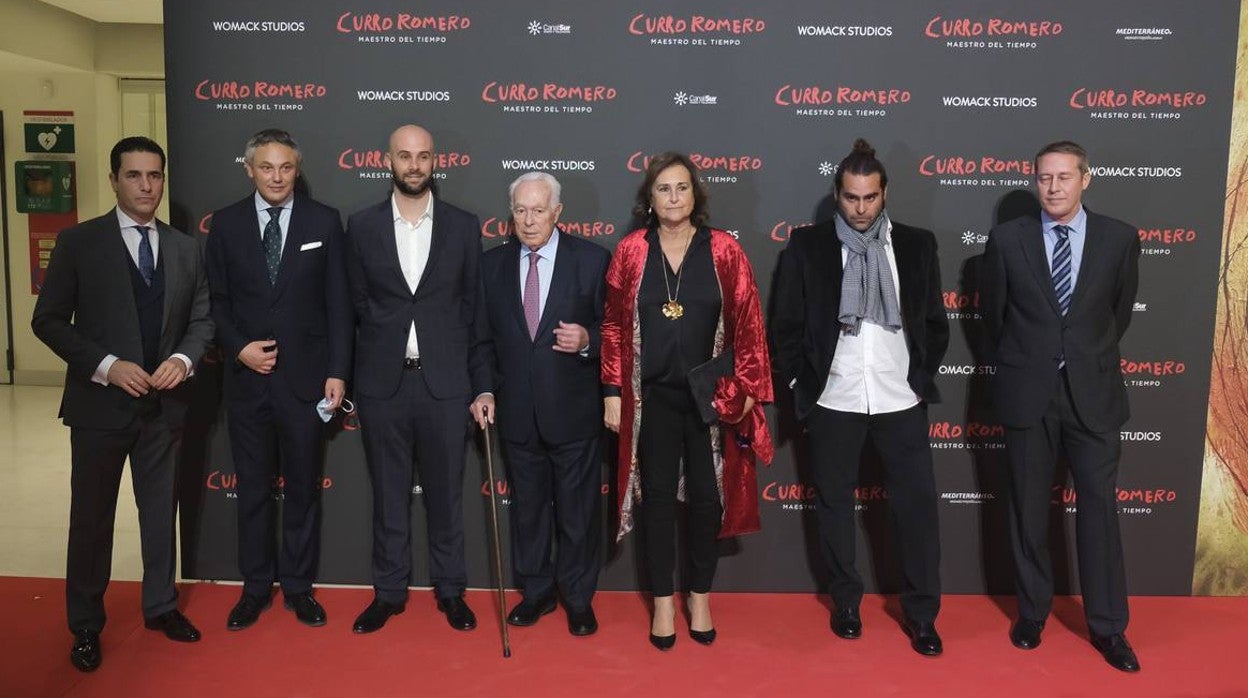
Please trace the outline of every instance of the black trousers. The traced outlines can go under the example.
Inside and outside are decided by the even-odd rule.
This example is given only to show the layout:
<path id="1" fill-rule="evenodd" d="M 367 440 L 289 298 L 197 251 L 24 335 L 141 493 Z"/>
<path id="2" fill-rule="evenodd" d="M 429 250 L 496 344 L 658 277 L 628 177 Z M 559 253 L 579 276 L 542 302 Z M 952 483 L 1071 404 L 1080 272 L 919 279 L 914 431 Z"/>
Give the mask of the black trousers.
<path id="1" fill-rule="evenodd" d="M 320 505 L 318 488 L 324 444 L 324 424 L 318 418 L 314 403 L 300 400 L 276 376 L 266 376 L 264 392 L 260 395 L 232 397 L 228 405 L 228 423 L 233 461 L 238 478 L 238 557 L 245 593 L 265 597 L 270 595 L 273 582 L 279 580 L 284 594 L 291 595 L 309 592 L 316 574 L 320 543 L 319 529 Z M 278 476 L 282 477 L 281 536 L 280 554 L 276 551 L 274 484 Z"/>
<path id="2" fill-rule="evenodd" d="M 443 400 L 430 395 L 423 369 L 403 370 L 398 391 L 390 398 L 376 399 L 360 395 L 357 400 L 365 451 L 373 488 L 373 532 L 372 573 L 376 597 L 389 603 L 404 604 L 411 575 L 411 509 L 414 473 L 419 477 L 427 524 L 431 581 L 439 600 L 461 596 L 466 586 L 463 515 L 463 478 L 468 419 L 468 395 Z"/>
<path id="3" fill-rule="evenodd" d="M 1005 434 L 1011 481 L 1011 530 L 1020 618 L 1043 622 L 1050 612 L 1054 587 L 1048 538 L 1054 507 L 1052 501 L 1056 463 L 1060 452 L 1066 455 L 1077 495 L 1076 540 L 1080 584 L 1089 631 L 1094 636 L 1103 637 L 1124 632 L 1129 618 L 1124 564 L 1117 512 L 1116 483 L 1121 446 L 1119 431 L 1091 432 L 1080 422 L 1071 401 L 1065 371 L 1061 382 L 1040 423 L 1027 429 L 1007 428 Z"/>
<path id="4" fill-rule="evenodd" d="M 539 599 L 552 595 L 557 585 L 566 606 L 581 611 L 590 605 L 597 586 L 601 532 L 601 438 L 595 438 L 560 444 L 544 443 L 538 436 L 533 443 L 500 442 L 511 489 L 512 557 L 517 580 L 526 599 Z M 552 538 L 557 539 L 556 557 L 552 564 Z"/>
<path id="5" fill-rule="evenodd" d="M 101 631 L 106 620 L 103 598 L 110 578 L 116 505 L 123 468 L 129 457 L 135 498 L 138 511 L 143 568 L 142 585 L 142 607 L 145 618 L 155 617 L 176 608 L 174 519 L 177 458 L 182 433 L 181 426 L 173 426 L 158 415 L 136 418 L 127 428 L 114 430 L 71 428 L 71 498 L 66 581 L 67 618 L 70 631 Z"/>
<path id="6" fill-rule="evenodd" d="M 863 593 L 863 583 L 856 569 L 856 502 L 854 491 L 857 486 L 861 455 L 866 438 L 870 437 L 882 459 L 896 546 L 900 554 L 903 579 L 901 603 L 905 617 L 916 622 L 934 622 L 940 607 L 940 546 L 937 505 L 926 407 L 922 404 L 902 411 L 872 415 L 835 411 L 816 406 L 806 420 L 814 461 L 814 477 L 817 490 L 816 511 L 821 551 L 831 576 L 830 593 L 837 608 L 858 607 Z"/>
<path id="7" fill-rule="evenodd" d="M 710 591 L 718 561 L 717 537 L 721 527 L 723 510 L 714 467 L 709 428 L 702 422 L 689 394 L 653 385 L 645 392 L 637 447 L 642 493 L 640 520 L 644 542 L 644 556 L 653 595 L 658 597 L 669 596 L 675 593 L 672 580 L 675 567 L 675 513 L 680 474 L 683 467 L 688 518 L 687 543 L 691 575 L 688 586 L 692 592 L 705 593 Z"/>

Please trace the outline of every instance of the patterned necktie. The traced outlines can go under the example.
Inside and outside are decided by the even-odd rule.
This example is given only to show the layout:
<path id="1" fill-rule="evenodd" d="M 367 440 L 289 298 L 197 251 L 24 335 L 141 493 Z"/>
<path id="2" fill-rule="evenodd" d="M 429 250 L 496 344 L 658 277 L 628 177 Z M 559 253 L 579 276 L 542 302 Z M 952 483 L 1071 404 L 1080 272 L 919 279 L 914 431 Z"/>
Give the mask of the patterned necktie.
<path id="1" fill-rule="evenodd" d="M 1053 254 L 1052 265 L 1052 280 L 1055 292 L 1062 314 L 1066 315 L 1070 307 L 1073 288 L 1072 279 L 1071 251 L 1069 239 L 1070 228 L 1064 225 L 1057 225 L 1053 229 L 1057 235 L 1057 239 Z"/>
<path id="2" fill-rule="evenodd" d="M 270 218 L 263 232 L 262 241 L 265 253 L 266 266 L 271 284 L 275 283 L 278 273 L 282 251 L 282 235 L 279 221 L 282 207 L 269 207 L 268 211 Z"/>
<path id="3" fill-rule="evenodd" d="M 539 255 L 531 250 L 528 254 L 529 264 L 528 271 L 526 276 L 523 303 L 526 322 L 531 339 L 535 339 L 540 317 L 540 287 L 538 271 L 538 265 Z"/>
<path id="4" fill-rule="evenodd" d="M 155 264 L 153 251 L 148 235 L 149 227 L 140 225 L 134 227 L 138 230 L 140 237 L 138 252 L 138 268 L 141 276 L 147 286 L 151 286 L 154 273 Z"/>

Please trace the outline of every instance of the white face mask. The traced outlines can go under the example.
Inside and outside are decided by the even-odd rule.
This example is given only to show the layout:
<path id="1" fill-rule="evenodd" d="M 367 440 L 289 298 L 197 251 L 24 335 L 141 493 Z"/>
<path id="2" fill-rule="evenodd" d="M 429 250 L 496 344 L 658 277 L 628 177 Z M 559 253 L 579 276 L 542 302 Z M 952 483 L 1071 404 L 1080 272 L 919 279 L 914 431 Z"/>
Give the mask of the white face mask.
<path id="1" fill-rule="evenodd" d="M 329 410 L 329 402 L 328 398 L 323 398 L 316 406 L 316 410 L 320 419 L 327 424 L 334 416 L 334 411 Z M 349 414 L 355 411 L 355 405 L 348 399 L 344 398 L 341 402 L 340 408 L 344 414 Z"/>

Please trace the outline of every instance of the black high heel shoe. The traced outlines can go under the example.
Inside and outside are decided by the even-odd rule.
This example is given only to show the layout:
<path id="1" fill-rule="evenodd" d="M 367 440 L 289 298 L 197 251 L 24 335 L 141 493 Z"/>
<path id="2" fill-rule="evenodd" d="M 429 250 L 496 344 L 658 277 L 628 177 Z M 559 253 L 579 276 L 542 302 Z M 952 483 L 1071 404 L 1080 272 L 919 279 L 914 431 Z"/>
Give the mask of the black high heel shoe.
<path id="1" fill-rule="evenodd" d="M 691 628 L 689 632 L 690 637 L 695 641 L 703 645 L 710 645 L 715 641 L 717 634 L 715 628 L 705 631 L 699 631 Z"/>
<path id="2" fill-rule="evenodd" d="M 674 634 L 666 636 L 657 636 L 652 633 L 648 635 L 650 643 L 656 648 L 662 651 L 667 651 L 673 648 L 676 640 L 676 635 Z"/>

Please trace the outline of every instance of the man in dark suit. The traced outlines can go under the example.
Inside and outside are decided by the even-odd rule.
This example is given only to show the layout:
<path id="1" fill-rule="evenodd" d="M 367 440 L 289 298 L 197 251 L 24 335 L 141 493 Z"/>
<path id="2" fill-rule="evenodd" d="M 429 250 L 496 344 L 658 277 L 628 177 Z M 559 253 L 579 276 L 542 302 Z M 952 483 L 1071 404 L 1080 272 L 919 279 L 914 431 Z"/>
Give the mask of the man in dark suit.
<path id="1" fill-rule="evenodd" d="M 392 170 L 392 196 L 352 215 L 348 222 L 347 264 L 350 289 L 358 320 L 354 388 L 374 495 L 372 569 L 375 598 L 355 621 L 354 632 L 373 632 L 405 608 L 411 568 L 410 511 L 415 466 L 423 496 L 428 531 L 431 577 L 439 607 L 452 627 L 465 631 L 476 627 L 476 618 L 462 597 L 466 584 L 462 503 L 464 463 L 472 385 L 485 385 L 489 379 L 469 376 L 469 356 L 477 310 L 481 241 L 478 217 L 435 198 L 430 188 L 435 161 L 433 137 L 420 126 L 406 125 L 391 134 L 384 162 Z"/>
<path id="2" fill-rule="evenodd" d="M 189 397 L 183 386 L 213 336 L 208 287 L 200 243 L 154 218 L 163 194 L 165 155 L 160 146 L 146 137 L 128 137 L 118 142 L 110 153 L 110 180 L 116 195 L 116 208 L 107 214 L 60 232 L 32 318 L 33 333 L 68 364 L 59 416 L 71 430 L 71 497 L 66 590 L 69 630 L 76 635 L 70 661 L 81 671 L 93 671 L 102 660 L 99 637 L 106 620 L 103 599 L 110 575 L 116 501 L 124 464 L 129 457 L 138 510 L 143 564 L 142 603 L 146 628 L 162 630 L 172 640 L 192 642 L 201 638 L 197 629 L 176 609 L 174 524 L 177 459 Z"/>
<path id="3" fill-rule="evenodd" d="M 1137 672 L 1140 666 L 1124 634 L 1128 619 L 1127 595 L 1116 502 L 1116 482 L 1120 449 L 1119 429 L 1129 417 L 1126 391 L 1119 371 L 1119 341 L 1129 325 L 1138 284 L 1139 238 L 1135 226 L 1085 210 L 1080 200 L 1091 179 L 1086 152 L 1077 144 L 1065 140 L 1045 146 L 1034 159 L 1041 210 L 1040 218 L 1022 217 L 993 228 L 985 250 L 980 305 L 995 348 L 996 369 L 990 392 L 999 419 L 1004 426 L 1011 477 L 1011 534 L 1016 568 L 1019 617 L 1010 634 L 1013 644 L 1023 649 L 1035 649 L 1051 607 L 1053 582 L 1047 537 L 1052 510 L 1051 497 L 1057 457 L 1065 452 L 1077 497 L 1076 533 L 1079 575 L 1092 642 L 1112 666 L 1124 671 Z"/>
<path id="4" fill-rule="evenodd" d="M 868 144 L 860 138 L 836 171 L 835 188 L 838 212 L 832 221 L 794 230 L 780 261 L 771 329 L 777 368 L 794 393 L 797 414 L 809 431 L 818 496 L 816 506 L 820 546 L 831 577 L 830 589 L 835 608 L 830 621 L 834 634 L 852 640 L 862 635 L 859 606 L 864 586 L 855 567 L 855 496 L 861 451 L 868 435 L 882 458 L 897 544 L 902 563 L 904 627 L 916 652 L 933 657 L 944 650 L 934 624 L 940 603 L 938 516 L 926 405 L 940 401 L 934 379 L 950 337 L 942 301 L 935 235 L 890 220 L 886 211 L 887 174 Z"/>
<path id="5" fill-rule="evenodd" d="M 509 188 L 516 244 L 500 245 L 485 253 L 482 259 L 484 343 L 493 382 L 476 387 L 479 394 L 470 409 L 481 428 L 494 421 L 496 403 L 502 447 L 512 494 L 512 560 L 524 597 L 506 619 L 512 625 L 529 627 L 556 608 L 556 586 L 564 601 L 570 633 L 579 636 L 594 634 L 598 627 L 591 603 L 598 577 L 600 536 L 602 395 L 600 381 L 600 326 L 605 298 L 605 277 L 611 254 L 599 246 L 563 233 L 555 227 L 562 209 L 560 183 L 548 173 L 531 172 L 518 177 Z M 551 536 L 557 536 L 557 559 L 551 563 Z"/>
<path id="6" fill-rule="evenodd" d="M 254 135 L 245 146 L 244 169 L 256 187 L 251 195 L 213 214 L 207 250 L 207 263 L 218 342 L 226 359 L 227 412 L 233 462 L 237 473 L 239 566 L 244 582 L 241 597 L 228 616 L 227 629 L 240 630 L 253 624 L 269 604 L 273 582 L 280 579 L 285 604 L 303 624 L 319 626 L 326 622 L 325 611 L 312 595 L 319 548 L 319 480 L 326 428 L 317 410 L 331 416 L 343 398 L 353 342 L 353 317 L 346 285 L 342 223 L 337 211 L 295 191 L 302 157 L 297 145 L 287 132 L 269 128 Z M 275 553 L 273 483 L 278 474 L 284 479 L 280 553 Z"/>

